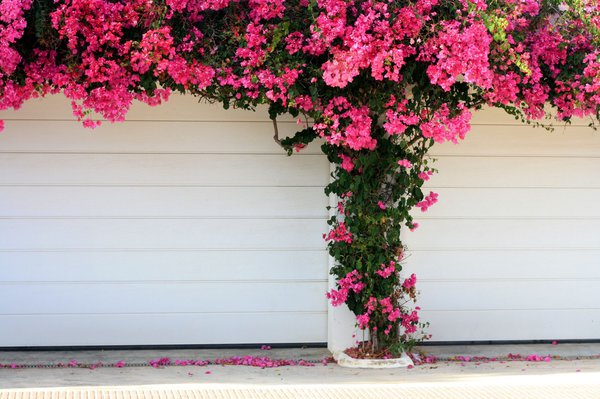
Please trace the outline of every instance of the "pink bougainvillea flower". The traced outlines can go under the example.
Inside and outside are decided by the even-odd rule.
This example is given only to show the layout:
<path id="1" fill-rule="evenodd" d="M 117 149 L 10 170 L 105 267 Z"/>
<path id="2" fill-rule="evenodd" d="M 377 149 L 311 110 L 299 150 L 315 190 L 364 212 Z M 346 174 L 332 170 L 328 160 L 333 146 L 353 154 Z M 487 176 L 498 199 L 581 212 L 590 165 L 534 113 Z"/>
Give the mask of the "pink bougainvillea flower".
<path id="1" fill-rule="evenodd" d="M 399 165 L 405 168 L 410 168 L 412 167 L 412 163 L 408 160 L 406 159 L 402 159 L 397 162 L 398 164 Z"/>
<path id="2" fill-rule="evenodd" d="M 423 172 L 420 172 L 418 175 L 418 176 L 421 180 L 426 181 L 430 180 L 430 176 L 433 175 L 433 171 L 427 171 Z"/>
<path id="3" fill-rule="evenodd" d="M 422 212 L 426 212 L 428 209 L 430 207 L 436 203 L 437 203 L 438 199 L 438 194 L 434 192 L 430 192 L 428 196 L 426 196 L 423 200 L 416 204 L 416 206 L 420 208 Z"/>
<path id="4" fill-rule="evenodd" d="M 296 152 L 300 152 L 302 149 L 306 148 L 306 145 L 302 143 L 298 143 L 300 144 L 296 144 L 295 143 L 294 148 Z"/>
<path id="5" fill-rule="evenodd" d="M 346 243 L 351 244 L 353 240 L 353 236 L 348 230 L 344 222 L 340 222 L 337 226 L 330 231 L 325 237 L 325 241 L 345 242 Z"/>
<path id="6" fill-rule="evenodd" d="M 396 265 L 394 261 L 390 261 L 389 265 L 382 264 L 380 269 L 375 271 L 375 273 L 384 278 L 387 278 L 396 272 Z"/>
<path id="7" fill-rule="evenodd" d="M 312 128 L 323 138 L 332 145 L 341 146 L 357 151 L 363 149 L 373 150 L 378 142 L 371 135 L 373 121 L 369 114 L 369 108 L 365 106 L 359 107 L 353 106 L 347 98 L 339 96 L 332 99 L 323 112 L 324 117 L 328 122 L 315 123 Z"/>
<path id="8" fill-rule="evenodd" d="M 415 287 L 417 278 L 415 274 L 410 274 L 412 275 L 403 281 L 402 286 L 406 289 L 410 289 L 414 287 Z"/>
<path id="9" fill-rule="evenodd" d="M 339 306 L 343 304 L 347 299 L 350 292 L 359 293 L 362 291 L 366 284 L 359 280 L 361 280 L 363 276 L 359 274 L 357 270 L 353 270 L 352 272 L 347 273 L 345 277 L 337 281 L 338 289 L 339 290 L 333 289 L 326 293 L 326 297 L 331 301 L 332 306 Z"/>
<path id="10" fill-rule="evenodd" d="M 367 314 L 363 314 L 361 315 L 357 315 L 356 318 L 358 325 L 360 329 L 364 329 L 368 327 L 370 319 L 370 316 Z"/>
<path id="11" fill-rule="evenodd" d="M 343 154 L 340 154 L 340 158 L 342 159 L 341 167 L 348 172 L 351 172 L 354 168 L 354 164 L 352 161 L 351 157 L 347 156 Z"/>

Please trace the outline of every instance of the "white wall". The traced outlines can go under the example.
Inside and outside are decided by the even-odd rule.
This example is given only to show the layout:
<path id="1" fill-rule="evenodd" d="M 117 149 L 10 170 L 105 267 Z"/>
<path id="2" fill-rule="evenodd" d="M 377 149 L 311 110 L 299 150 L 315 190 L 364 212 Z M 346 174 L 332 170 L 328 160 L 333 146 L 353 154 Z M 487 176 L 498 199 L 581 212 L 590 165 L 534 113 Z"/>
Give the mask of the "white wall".
<path id="1" fill-rule="evenodd" d="M 428 188 L 439 193 L 439 202 L 426 213 L 414 212 L 421 227 L 413 233 L 407 232 L 405 237 L 410 249 L 410 257 L 405 261 L 408 273 L 415 272 L 420 280 L 422 316 L 431 323 L 432 339 L 439 341 L 568 339 L 599 339 L 600 332 L 600 135 L 581 122 L 569 127 L 558 127 L 554 133 L 522 125 L 497 111 L 488 110 L 475 115 L 475 126 L 464 142 L 458 145 L 446 144 L 437 147 L 434 152 L 440 173 L 431 178 Z"/>
<path id="2" fill-rule="evenodd" d="M 321 235 L 325 230 L 327 200 L 322 190 L 328 181 L 329 166 L 316 145 L 288 159 L 272 141 L 272 127 L 265 114 L 223 110 L 216 106 L 198 105 L 192 98 L 177 98 L 160 108 L 135 107 L 127 122 L 87 131 L 71 120 L 66 102 L 53 99 L 27 104 L 24 110 L 0 115 L 8 121 L 0 139 L 0 324 L 0 346 L 41 345 L 285 342 L 329 342 L 330 347 L 340 349 L 352 343 L 353 320 L 346 309 L 327 310 L 324 293 L 328 286 L 327 257 Z M 430 321 L 433 340 L 581 339 L 600 338 L 600 140 L 600 135 L 580 124 L 551 133 L 523 126 L 493 110 L 475 115 L 475 127 L 462 144 L 438 146 L 434 152 L 440 171 L 427 186 L 440 194 L 440 201 L 425 214 L 415 211 L 421 227 L 404 238 L 411 249 L 405 271 L 418 273 L 424 319 Z M 297 129 L 293 120 L 280 122 L 280 130 L 287 134 Z"/>
<path id="3" fill-rule="evenodd" d="M 316 145 L 290 158 L 272 141 L 272 126 L 264 109 L 260 112 L 224 111 L 217 105 L 198 104 L 194 98 L 174 97 L 168 104 L 155 108 L 136 106 L 125 123 L 106 124 L 95 130 L 84 129 L 72 119 L 67 101 L 55 98 L 31 102 L 18 112 L 3 112 L 0 117 L 6 119 L 6 129 L 0 136 L 0 326 L 0 346 L 273 343 L 327 341 L 327 256 L 321 235 L 326 231 L 327 201 L 322 189 L 328 181 L 329 164 Z M 298 128 L 290 119 L 280 122 L 280 130 L 288 134 Z"/>

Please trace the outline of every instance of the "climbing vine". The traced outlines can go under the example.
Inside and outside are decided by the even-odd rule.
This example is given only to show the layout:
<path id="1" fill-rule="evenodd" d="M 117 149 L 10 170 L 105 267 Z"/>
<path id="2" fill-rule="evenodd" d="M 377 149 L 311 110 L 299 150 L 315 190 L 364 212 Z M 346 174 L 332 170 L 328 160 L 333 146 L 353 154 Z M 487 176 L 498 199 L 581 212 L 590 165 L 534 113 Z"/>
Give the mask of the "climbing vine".
<path id="1" fill-rule="evenodd" d="M 18 108 L 29 99 L 61 92 L 72 101 L 73 115 L 87 127 L 96 127 L 102 119 L 112 122 L 124 120 L 133 100 L 158 106 L 173 92 L 186 93 L 231 107 L 251 109 L 267 103 L 271 119 L 288 113 L 311 122 L 292 137 L 276 140 L 291 154 L 318 138 L 323 140 L 322 150 L 336 167 L 326 193 L 338 198 L 337 213 L 329 220 L 330 230 L 324 237 L 335 263 L 331 272 L 337 277 L 337 287 L 326 294 L 333 305 L 347 305 L 356 316 L 357 326 L 370 333 L 362 348 L 373 353 L 386 349 L 401 350 L 410 345 L 419 326 L 418 308 L 412 307 L 416 296 L 416 276 L 400 276 L 405 249 L 399 235 L 402 229 L 417 229 L 412 210 L 425 211 L 437 201 L 437 193 L 423 191 L 423 185 L 435 171 L 427 152 L 437 143 L 461 141 L 470 129 L 471 113 L 485 106 L 501 108 L 525 123 L 533 123 L 550 115 L 567 123 L 574 117 L 598 118 L 600 107 L 600 10 L 594 0 L 107 0 L 1 0 L 0 5 L 0 109 Z"/>

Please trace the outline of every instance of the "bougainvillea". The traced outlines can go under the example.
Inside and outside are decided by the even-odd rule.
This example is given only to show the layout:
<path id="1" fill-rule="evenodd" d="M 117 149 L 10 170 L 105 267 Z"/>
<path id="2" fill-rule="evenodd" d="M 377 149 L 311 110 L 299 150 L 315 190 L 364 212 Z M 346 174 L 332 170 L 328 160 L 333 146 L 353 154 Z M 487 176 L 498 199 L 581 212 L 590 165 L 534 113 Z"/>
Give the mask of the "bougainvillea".
<path id="1" fill-rule="evenodd" d="M 598 117 L 600 104 L 600 14 L 596 0 L 95 0 L 1 0 L 0 5 L 0 109 L 18 108 L 28 99 L 61 92 L 72 101 L 74 116 L 90 128 L 104 120 L 123 121 L 134 99 L 157 106 L 173 92 L 186 93 L 246 110 L 267 103 L 272 120 L 283 113 L 303 114 L 311 124 L 292 137 L 277 141 L 290 153 L 320 137 L 323 151 L 336 168 L 326 194 L 338 196 L 337 214 L 329 220 L 331 231 L 323 236 L 336 263 L 331 272 L 338 278 L 338 286 L 327 294 L 334 305 L 346 304 L 357 317 L 357 326 L 368 331 L 370 350 L 406 346 L 419 324 L 418 309 L 409 306 L 416 298 L 416 276 L 400 277 L 405 249 L 400 239 L 401 228 L 418 228 L 411 212 L 415 207 L 424 212 L 438 200 L 436 193 L 423 194 L 422 185 L 434 173 L 427 151 L 436 143 L 461 141 L 469 131 L 472 112 L 484 106 L 501 107 L 526 123 L 552 113 L 560 120 L 569 122 L 572 117 Z"/>

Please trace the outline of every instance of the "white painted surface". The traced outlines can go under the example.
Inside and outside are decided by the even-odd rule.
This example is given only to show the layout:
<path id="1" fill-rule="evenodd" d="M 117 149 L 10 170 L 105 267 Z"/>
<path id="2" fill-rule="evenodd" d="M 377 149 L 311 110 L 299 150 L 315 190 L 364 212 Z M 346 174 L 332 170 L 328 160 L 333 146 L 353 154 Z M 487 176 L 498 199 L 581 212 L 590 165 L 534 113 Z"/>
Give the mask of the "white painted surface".
<path id="1" fill-rule="evenodd" d="M 439 202 L 426 213 L 413 212 L 421 226 L 413 233 L 406 232 L 405 239 L 410 249 L 410 256 L 405 262 L 405 273 L 417 273 L 423 319 L 432 323 L 428 330 L 436 341 L 600 339 L 600 172 L 600 135 L 577 120 L 575 126 L 558 128 L 553 132 L 522 126 L 496 111 L 485 111 L 474 116 L 475 126 L 464 142 L 458 145 L 446 144 L 437 147 L 433 152 L 439 159 L 435 166 L 441 171 L 426 186 L 439 194 Z"/>
<path id="2" fill-rule="evenodd" d="M 7 126 L 0 138 L 0 286 L 0 346 L 298 342 L 325 342 L 335 351 L 353 344 L 354 320 L 347 308 L 328 309 L 323 293 L 334 281 L 326 276 L 328 259 L 321 236 L 325 229 L 327 199 L 321 192 L 328 179 L 329 166 L 316 145 L 290 159 L 273 143 L 271 125 L 263 112 L 223 111 L 217 106 L 199 105 L 192 99 L 176 97 L 169 104 L 152 110 L 136 105 L 128 122 L 86 131 L 70 118 L 67 103 L 59 99 L 29 103 L 19 112 L 2 114 Z M 475 128 L 461 145 L 441 145 L 434 150 L 440 172 L 427 186 L 440 194 L 440 201 L 427 213 L 415 212 L 421 228 L 405 237 L 411 251 L 404 271 L 418 273 L 423 318 L 431 323 L 432 340 L 600 339 L 600 136 L 580 122 L 552 133 L 523 126 L 494 110 L 475 114 Z M 289 134 L 297 127 L 294 120 L 283 118 L 279 129 Z"/>
<path id="3" fill-rule="evenodd" d="M 293 338 L 299 342 L 321 342 L 326 329 L 326 318 L 323 312 L 316 311 L 294 312 L 276 312 L 267 310 L 262 312 L 200 313 L 170 313 L 128 314 L 124 313 L 98 314 L 58 314 L 54 315 L 40 314 L 13 316 L 3 316 L 3 326 L 2 339 L 6 346 L 19 346 L 28 343 L 40 341 L 40 335 L 45 336 L 43 345 L 66 346 L 107 345 L 125 341 L 115 341 L 115 337 L 130 337 L 128 341 L 130 345 L 154 345 L 158 343 L 185 344 L 193 343 L 212 344 L 222 344 L 228 338 L 234 337 L 238 342 L 257 343 L 272 341 L 279 342 Z"/>
<path id="4" fill-rule="evenodd" d="M 339 352 L 351 347 L 355 346 L 356 341 L 363 339 L 363 331 L 359 331 L 356 325 L 356 319 L 354 315 L 345 304 L 340 306 L 334 307 L 329 304 L 328 307 L 328 349 L 333 353 Z M 334 277 L 330 275 L 328 289 L 335 288 L 336 282 Z"/>
<path id="5" fill-rule="evenodd" d="M 322 246 L 322 232 L 326 230 L 326 222 L 316 219 L 199 219 L 187 218 L 126 219 L 122 218 L 104 219 L 85 219 L 42 218 L 23 219 L 0 219 L 0 248 L 16 250 L 89 249 L 147 250 L 156 249 L 216 249 L 225 251 L 233 249 L 284 250 L 319 250 Z"/>
<path id="6" fill-rule="evenodd" d="M 128 122 L 87 130 L 72 120 L 66 101 L 56 98 L 29 103 L 19 112 L 3 112 L 7 127 L 0 137 L 0 328 L 0 346 L 210 344 L 321 342 L 327 341 L 327 256 L 321 235 L 326 231 L 327 201 L 322 188 L 328 182 L 329 165 L 316 144 L 289 159 L 272 140 L 272 125 L 265 112 L 223 111 L 217 106 L 196 103 L 194 99 L 177 97 L 160 108 L 135 107 Z M 290 118 L 284 118 L 279 131 L 290 134 L 298 127 Z"/>
<path id="7" fill-rule="evenodd" d="M 152 186 L 17 186 L 0 186 L 0 209 L 12 215 L 41 217 L 52 215 L 66 218 L 87 217 L 120 217 L 139 218 L 155 215 L 177 218 L 201 217 L 208 218 L 324 218 L 327 214 L 326 207 L 327 199 L 324 195 L 322 187 L 263 187 L 259 190 L 255 187 L 202 187 L 194 186 L 182 187 L 172 186 L 168 188 Z M 243 197 L 244 206 L 240 206 L 240 201 Z M 265 201 L 266 196 L 270 201 Z"/>
<path id="8" fill-rule="evenodd" d="M 357 359 L 348 355 L 343 351 L 333 352 L 333 356 L 339 366 L 342 367 L 360 369 L 387 369 L 411 367 L 415 365 L 411 359 L 404 351 L 399 358 L 383 359 Z"/>
<path id="9" fill-rule="evenodd" d="M 243 186 L 303 186 L 312 187 L 326 184 L 327 175 L 322 172 L 330 165 L 323 156 L 313 155 L 305 155 L 289 158 L 285 155 L 279 154 L 119 154 L 70 154 L 56 153 L 48 154 L 16 153 L 0 154 L 0 170 L 12 172 L 0 175 L 0 185 L 66 185 L 87 186 L 91 185 L 110 186 Z"/>
<path id="10" fill-rule="evenodd" d="M 348 348 L 355 346 L 355 342 L 357 341 L 356 334 L 358 330 L 355 316 L 345 304 L 335 307 L 328 303 L 328 349 L 333 353 L 343 351 Z M 332 217 L 337 211 L 338 197 L 335 195 L 329 195 L 329 213 Z M 328 278 L 328 290 L 336 289 L 336 278 L 330 274 Z M 336 264 L 333 257 L 329 256 L 329 266 L 330 270 Z M 334 165 L 330 165 L 331 172 L 335 171 Z"/>

